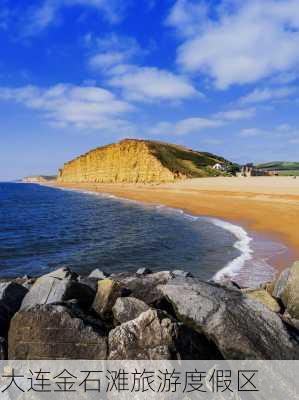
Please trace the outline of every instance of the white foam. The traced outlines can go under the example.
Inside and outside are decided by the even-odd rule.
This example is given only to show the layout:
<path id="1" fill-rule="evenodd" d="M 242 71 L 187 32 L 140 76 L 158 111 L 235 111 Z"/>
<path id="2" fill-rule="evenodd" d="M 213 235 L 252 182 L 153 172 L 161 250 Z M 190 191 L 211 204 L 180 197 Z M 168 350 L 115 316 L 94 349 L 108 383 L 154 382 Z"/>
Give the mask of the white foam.
<path id="1" fill-rule="evenodd" d="M 147 207 L 154 208 L 158 211 L 176 213 L 191 221 L 204 220 L 213 224 L 233 234 L 236 239 L 236 241 L 233 246 L 240 251 L 240 255 L 228 263 L 220 270 L 215 274 L 212 280 L 216 282 L 220 282 L 224 280 L 231 279 L 238 276 L 247 262 L 251 260 L 253 261 L 255 251 L 252 249 L 251 244 L 253 240 L 245 229 L 240 226 L 217 218 L 209 217 L 197 216 L 187 213 L 183 210 L 178 208 L 172 208 L 161 204 L 155 205 L 149 205 Z M 88 194 L 95 195 L 105 198 L 109 198 L 128 203 L 132 203 L 138 205 L 144 206 L 147 205 L 139 201 L 119 197 L 106 193 L 101 193 L 89 191 L 83 191 L 79 189 L 61 189 L 64 190 L 75 191 Z M 254 260 L 253 264 L 257 267 L 257 270 L 261 269 L 260 275 L 266 274 L 268 276 L 273 273 L 273 268 L 264 260 Z"/>
<path id="2" fill-rule="evenodd" d="M 214 275 L 213 280 L 217 282 L 221 281 L 225 278 L 232 278 L 238 274 L 247 261 L 251 260 L 253 257 L 253 250 L 250 245 L 253 239 L 249 236 L 245 229 L 240 226 L 233 224 L 229 222 L 214 218 L 208 218 L 214 225 L 226 230 L 232 233 L 238 240 L 234 243 L 234 248 L 238 249 L 242 253 L 237 257 L 231 261 L 223 268 Z"/>

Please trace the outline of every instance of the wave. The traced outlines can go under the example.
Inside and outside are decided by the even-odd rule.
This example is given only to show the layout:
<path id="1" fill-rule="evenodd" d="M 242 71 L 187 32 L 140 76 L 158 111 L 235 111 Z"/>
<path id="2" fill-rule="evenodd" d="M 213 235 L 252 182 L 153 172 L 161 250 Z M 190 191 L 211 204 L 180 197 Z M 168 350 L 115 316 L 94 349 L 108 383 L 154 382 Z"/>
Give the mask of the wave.
<path id="1" fill-rule="evenodd" d="M 222 228 L 232 233 L 238 240 L 234 243 L 234 248 L 238 249 L 241 253 L 240 255 L 230 262 L 223 268 L 214 275 L 213 280 L 217 282 L 221 281 L 228 278 L 232 278 L 238 275 L 238 274 L 247 261 L 252 260 L 254 252 L 251 247 L 251 243 L 254 239 L 248 235 L 247 231 L 240 226 L 233 224 L 229 222 L 218 219 L 212 218 L 208 218 L 214 225 Z"/>
<path id="2" fill-rule="evenodd" d="M 186 218 L 191 221 L 204 220 L 211 223 L 216 226 L 230 232 L 237 239 L 233 246 L 235 248 L 240 251 L 240 255 L 231 261 L 214 275 L 212 279 L 213 281 L 218 282 L 222 281 L 226 279 L 230 279 L 238 275 L 238 274 L 247 261 L 252 260 L 254 252 L 250 245 L 253 240 L 245 229 L 240 226 L 217 218 L 209 217 L 195 216 L 191 214 L 185 212 L 181 209 L 173 209 L 160 205 L 155 207 L 158 209 L 167 209 L 183 215 Z"/>
<path id="3" fill-rule="evenodd" d="M 169 207 L 162 204 L 157 204 L 153 205 L 134 200 L 119 197 L 106 193 L 102 193 L 77 189 L 63 188 L 57 188 L 64 190 L 81 192 L 82 193 L 91 195 L 95 195 L 102 198 L 109 198 L 115 200 L 138 205 L 150 207 L 162 212 L 170 212 L 174 214 L 178 214 L 191 221 L 205 221 L 210 223 L 231 233 L 236 239 L 233 247 L 239 251 L 240 255 L 229 262 L 212 277 L 212 281 L 219 282 L 226 280 L 231 280 L 239 276 L 240 273 L 248 261 L 252 261 L 251 267 L 256 267 L 256 271 L 249 271 L 250 274 L 257 272 L 264 281 L 273 276 L 274 269 L 264 259 L 255 259 L 255 251 L 252 247 L 253 239 L 243 227 L 221 219 L 211 217 L 197 216 L 187 213 L 183 209 Z M 256 276 L 257 282 L 258 280 L 258 276 Z"/>

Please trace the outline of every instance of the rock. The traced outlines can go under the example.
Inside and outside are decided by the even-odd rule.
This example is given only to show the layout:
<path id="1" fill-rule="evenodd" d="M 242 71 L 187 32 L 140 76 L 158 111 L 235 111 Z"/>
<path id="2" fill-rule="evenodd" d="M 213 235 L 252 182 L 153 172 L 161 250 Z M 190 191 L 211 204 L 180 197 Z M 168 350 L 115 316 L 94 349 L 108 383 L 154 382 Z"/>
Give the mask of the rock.
<path id="1" fill-rule="evenodd" d="M 78 275 L 74 272 L 73 272 L 67 267 L 63 267 L 46 274 L 48 275 L 43 275 L 43 277 L 50 277 L 58 279 L 76 279 Z"/>
<path id="2" fill-rule="evenodd" d="M 112 316 L 112 309 L 118 297 L 124 296 L 126 292 L 120 283 L 111 279 L 104 279 L 99 281 L 98 282 L 98 286 L 95 298 L 94 299 L 92 307 L 96 313 L 104 319 L 110 319 Z"/>
<path id="3" fill-rule="evenodd" d="M 92 278 L 81 276 L 78 277 L 78 282 L 91 288 L 94 293 L 96 293 L 98 284 L 98 279 L 96 278 Z"/>
<path id="4" fill-rule="evenodd" d="M 205 337 L 181 323 L 178 323 L 165 313 L 158 310 L 150 309 L 140 314 L 136 319 L 124 323 L 110 331 L 108 340 L 109 346 L 109 359 L 115 360 L 120 359 L 154 360 L 165 359 L 205 359 L 222 359 L 222 356 L 214 344 L 208 341 Z"/>
<path id="5" fill-rule="evenodd" d="M 213 283 L 221 287 L 223 287 L 232 290 L 240 291 L 241 289 L 241 287 L 234 281 L 229 278 L 225 280 L 221 280 L 221 282 L 217 282 L 211 281 L 211 283 Z"/>
<path id="6" fill-rule="evenodd" d="M 261 288 L 266 290 L 268 294 L 275 298 L 276 296 L 275 297 L 273 293 L 274 289 L 275 283 L 273 280 L 272 282 L 268 282 L 261 286 Z"/>
<path id="7" fill-rule="evenodd" d="M 141 276 L 129 274 L 120 274 L 115 276 L 114 279 L 131 292 L 131 296 L 135 297 L 149 305 L 158 306 L 163 297 L 160 291 L 156 288 L 161 284 L 165 284 L 171 280 L 175 278 L 171 271 L 162 271 L 146 275 L 141 275 Z"/>
<path id="8" fill-rule="evenodd" d="M 98 269 L 94 269 L 88 276 L 90 278 L 104 279 L 108 277 L 110 275 L 104 271 L 102 271 L 97 268 Z"/>
<path id="9" fill-rule="evenodd" d="M 35 279 L 31 278 L 27 280 L 22 283 L 22 286 L 29 290 L 30 290 L 30 289 L 33 285 L 35 283 Z"/>
<path id="10" fill-rule="evenodd" d="M 274 283 L 274 286 L 272 292 L 272 296 L 277 299 L 281 300 L 281 298 L 287 284 L 288 278 L 290 273 L 290 269 L 285 269 L 287 270 L 282 271 L 278 278 Z"/>
<path id="11" fill-rule="evenodd" d="M 152 270 L 148 269 L 150 268 L 143 267 L 141 268 L 139 268 L 136 272 L 137 275 L 147 275 L 152 273 Z"/>
<path id="12" fill-rule="evenodd" d="M 9 323 L 14 314 L 19 310 L 21 304 L 24 297 L 28 291 L 28 290 L 21 285 L 14 282 L 2 282 L 0 285 L 0 335 L 6 336 Z"/>
<path id="13" fill-rule="evenodd" d="M 174 343 L 176 350 L 176 358 L 186 360 L 220 360 L 224 358 L 217 348 L 214 343 L 207 339 L 204 335 L 197 332 L 183 323 L 179 323 L 177 322 L 176 326 L 178 326 L 176 330 L 177 334 L 174 338 Z"/>
<path id="14" fill-rule="evenodd" d="M 72 310 L 64 306 L 58 305 L 38 305 L 29 309 L 19 311 L 12 320 L 9 331 L 8 347 L 9 359 L 16 359 L 21 360 L 28 359 L 85 359 L 98 360 L 107 358 L 107 338 L 101 328 L 101 327 L 89 322 L 88 318 L 81 319 L 82 315 L 78 315 Z"/>
<path id="15" fill-rule="evenodd" d="M 299 332 L 299 319 L 292 318 L 289 314 L 288 312 L 285 312 L 282 317 L 284 321 L 285 321 Z"/>
<path id="16" fill-rule="evenodd" d="M 299 260 L 293 264 L 290 270 L 286 286 L 281 295 L 282 301 L 291 317 L 295 319 L 299 319 Z"/>
<path id="17" fill-rule="evenodd" d="M 143 312 L 149 310 L 149 306 L 142 301 L 133 297 L 119 297 L 116 301 L 112 309 L 114 318 L 116 322 L 121 324 L 128 321 L 132 320 L 136 318 Z"/>
<path id="18" fill-rule="evenodd" d="M 205 335 L 207 339 L 213 341 L 225 359 L 299 359 L 299 338 L 291 336 L 278 315 L 272 312 L 268 308 L 261 304 L 245 297 L 239 292 L 196 280 L 187 278 L 184 282 L 176 280 L 166 285 L 161 285 L 160 289 L 174 308 L 178 319 L 198 332 Z"/>
<path id="19" fill-rule="evenodd" d="M 280 312 L 281 308 L 277 301 L 265 290 L 263 289 L 256 289 L 252 290 L 247 290 L 242 292 L 247 296 L 245 297 L 247 297 L 253 300 L 255 300 L 263 304 L 272 311 L 278 313 Z"/>
<path id="20" fill-rule="evenodd" d="M 83 307 L 89 307 L 92 303 L 96 292 L 86 285 L 71 279 L 69 276 L 62 279 L 53 277 L 48 274 L 37 279 L 36 281 L 27 294 L 22 302 L 21 309 L 39 304 L 50 304 L 60 302 L 64 302 L 75 298 Z"/>
<path id="21" fill-rule="evenodd" d="M 172 348 L 173 344 L 172 339 L 174 326 L 168 318 L 160 319 L 156 310 L 148 310 L 140 315 L 137 319 L 127 322 L 110 331 L 108 340 L 109 346 L 109 359 L 113 360 L 117 360 L 121 359 L 126 360 L 148 360 L 171 359 Z"/>
<path id="22" fill-rule="evenodd" d="M 191 277 L 192 279 L 193 275 L 189 272 L 188 272 L 181 270 L 174 270 L 172 271 L 173 275 L 175 275 L 177 277 L 182 277 L 184 278 Z"/>
<path id="23" fill-rule="evenodd" d="M 0 337 L 0 360 L 6 360 L 7 358 L 7 344 L 6 340 L 2 337 Z"/>

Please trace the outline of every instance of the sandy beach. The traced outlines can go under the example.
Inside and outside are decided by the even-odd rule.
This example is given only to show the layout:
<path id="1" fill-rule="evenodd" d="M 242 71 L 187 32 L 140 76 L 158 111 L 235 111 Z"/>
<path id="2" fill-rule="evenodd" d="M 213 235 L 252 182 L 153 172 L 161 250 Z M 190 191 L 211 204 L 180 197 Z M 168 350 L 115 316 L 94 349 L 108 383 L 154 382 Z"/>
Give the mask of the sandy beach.
<path id="1" fill-rule="evenodd" d="M 183 209 L 195 215 L 212 216 L 239 223 L 245 228 L 267 235 L 286 244 L 290 250 L 287 257 L 275 261 L 275 267 L 284 268 L 292 261 L 299 258 L 299 179 L 294 179 L 290 177 L 278 177 L 226 178 L 221 177 L 217 178 L 210 178 L 192 179 L 171 184 L 151 185 L 116 184 L 76 184 L 62 185 L 66 187 L 89 190 L 104 193 L 108 193 L 120 197 L 150 203 L 155 203 Z"/>

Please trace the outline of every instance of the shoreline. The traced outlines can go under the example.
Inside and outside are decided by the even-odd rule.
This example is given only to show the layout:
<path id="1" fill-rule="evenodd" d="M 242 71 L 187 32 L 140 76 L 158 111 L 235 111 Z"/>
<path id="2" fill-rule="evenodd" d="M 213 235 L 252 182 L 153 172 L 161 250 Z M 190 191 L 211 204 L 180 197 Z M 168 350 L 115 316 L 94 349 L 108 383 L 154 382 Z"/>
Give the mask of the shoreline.
<path id="1" fill-rule="evenodd" d="M 238 178 L 202 178 L 180 182 L 173 184 L 150 185 L 130 184 L 97 184 L 93 183 L 61 184 L 52 184 L 46 186 L 83 190 L 116 196 L 121 199 L 133 200 L 148 204 L 163 205 L 173 208 L 183 210 L 186 214 L 191 213 L 193 216 L 219 218 L 230 223 L 239 225 L 247 231 L 252 231 L 267 238 L 271 241 L 279 242 L 287 246 L 287 251 L 277 255 L 272 260 L 271 266 L 279 272 L 286 268 L 299 258 L 299 233 L 295 226 L 299 213 L 299 184 L 297 193 L 296 188 L 292 190 L 291 194 L 285 193 L 286 189 L 282 187 L 267 188 L 264 184 L 265 180 L 260 178 L 249 178 L 248 180 L 241 178 L 245 186 L 243 191 L 236 187 L 240 181 Z M 249 184 L 257 182 L 261 185 L 260 189 Z M 272 178 L 267 178 L 270 184 L 278 182 Z"/>
<path id="2" fill-rule="evenodd" d="M 99 194 L 106 198 L 111 198 L 120 201 L 133 203 L 140 206 L 149 206 L 156 210 L 162 207 L 167 210 L 181 214 L 185 218 L 200 221 L 205 221 L 228 232 L 234 236 L 235 240 L 233 247 L 238 250 L 240 254 L 223 265 L 209 280 L 220 283 L 231 280 L 240 285 L 246 287 L 258 287 L 259 285 L 272 280 L 275 276 L 275 269 L 270 262 L 267 261 L 274 257 L 265 252 L 263 257 L 259 255 L 256 247 L 258 238 L 255 232 L 246 230 L 236 222 L 228 221 L 215 217 L 209 216 L 195 215 L 183 209 L 170 207 L 162 204 L 150 204 L 143 202 L 115 196 L 108 193 L 78 189 L 59 187 L 57 189 L 74 191 L 79 193 L 86 194 L 95 195 Z M 286 249 L 282 244 L 271 241 L 265 238 L 260 238 L 264 244 L 271 245 L 273 249 L 276 247 L 276 254 L 278 254 L 277 246 Z M 256 268 L 254 277 L 250 274 L 253 264 Z M 250 268 L 248 268 L 247 262 L 250 263 Z"/>

